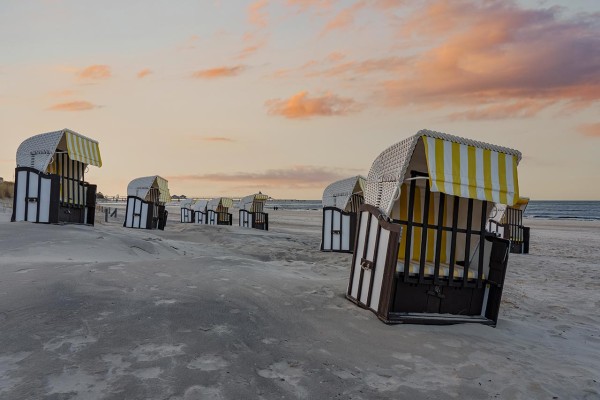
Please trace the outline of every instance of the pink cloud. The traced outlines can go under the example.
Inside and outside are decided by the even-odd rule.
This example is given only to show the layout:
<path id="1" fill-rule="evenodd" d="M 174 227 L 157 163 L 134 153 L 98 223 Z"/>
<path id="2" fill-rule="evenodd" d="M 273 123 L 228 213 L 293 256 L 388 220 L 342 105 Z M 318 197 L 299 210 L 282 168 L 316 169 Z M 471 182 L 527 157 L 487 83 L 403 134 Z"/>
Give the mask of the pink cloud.
<path id="1" fill-rule="evenodd" d="M 363 108 L 359 103 L 352 99 L 338 96 L 331 93 L 325 93 L 324 95 L 311 98 L 306 90 L 294 95 L 287 99 L 272 99 L 265 102 L 269 115 L 277 115 L 292 119 L 303 119 L 318 116 L 338 116 L 351 114 L 359 111 Z"/>
<path id="2" fill-rule="evenodd" d="M 406 64 L 393 77 L 382 83 L 380 94 L 387 105 L 395 107 L 417 104 L 433 107 L 466 105 L 478 108 L 454 117 L 475 118 L 506 115 L 531 116 L 553 104 L 578 108 L 587 106 L 600 99 L 600 42 L 598 19 L 592 16 L 580 15 L 567 20 L 559 18 L 558 9 L 523 10 L 513 2 L 500 1 L 478 2 L 458 0 L 433 2 L 412 16 L 404 26 L 403 33 L 407 39 L 424 38 L 438 42 L 433 47 L 406 60 Z M 516 105 L 527 105 L 523 111 L 516 110 Z"/>
<path id="3" fill-rule="evenodd" d="M 191 76 L 195 78 L 207 79 L 211 79 L 236 76 L 241 73 L 245 68 L 243 65 L 229 67 L 225 66 L 208 69 L 196 71 Z"/>
<path id="4" fill-rule="evenodd" d="M 600 138 L 600 123 L 592 123 L 590 124 L 583 124 L 578 126 L 577 129 L 582 135 L 589 137 L 596 138 Z"/>
<path id="5" fill-rule="evenodd" d="M 265 188 L 304 188 L 306 189 L 323 187 L 334 181 L 341 179 L 355 173 L 355 171 L 350 172 L 346 170 L 312 166 L 304 166 L 302 165 L 289 168 L 267 170 L 263 172 L 214 173 L 206 174 L 182 175 L 168 177 L 168 181 L 195 181 L 221 183 L 235 184 L 239 184 L 243 187 L 257 186 Z"/>
<path id="6" fill-rule="evenodd" d="M 48 110 L 55 111 L 85 111 L 93 109 L 99 107 L 87 101 L 73 101 L 71 102 L 59 103 L 49 107 Z"/>

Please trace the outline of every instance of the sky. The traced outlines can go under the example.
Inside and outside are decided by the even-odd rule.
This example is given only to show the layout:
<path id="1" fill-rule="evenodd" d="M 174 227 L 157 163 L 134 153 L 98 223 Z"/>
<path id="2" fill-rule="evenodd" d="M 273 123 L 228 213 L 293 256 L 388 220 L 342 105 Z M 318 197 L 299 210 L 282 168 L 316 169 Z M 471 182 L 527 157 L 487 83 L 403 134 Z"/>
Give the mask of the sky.
<path id="1" fill-rule="evenodd" d="M 13 180 L 16 148 L 31 135 L 68 128 L 99 141 L 103 162 L 102 168 L 90 167 L 86 179 L 107 195 L 125 195 L 127 183 L 137 177 L 157 174 L 168 179 L 171 193 L 197 197 L 242 196 L 260 191 L 276 198 L 319 199 L 328 183 L 357 174 L 367 175 L 372 162 L 384 149 L 425 128 L 517 149 L 524 155 L 519 167 L 520 194 L 539 200 L 600 200 L 600 1 L 446 0 L 268 0 L 124 1 L 0 0 L 0 177 Z"/>

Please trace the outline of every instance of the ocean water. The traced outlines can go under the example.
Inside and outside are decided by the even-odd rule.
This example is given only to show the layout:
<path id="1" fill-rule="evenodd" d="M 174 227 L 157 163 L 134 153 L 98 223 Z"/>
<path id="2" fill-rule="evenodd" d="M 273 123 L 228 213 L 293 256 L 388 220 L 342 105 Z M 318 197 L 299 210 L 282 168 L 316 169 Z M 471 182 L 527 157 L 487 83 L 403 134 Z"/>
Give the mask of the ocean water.
<path id="1" fill-rule="evenodd" d="M 526 218 L 563 219 L 586 220 L 600 220 L 600 201 L 539 201 L 531 200 L 525 211 L 524 216 Z M 321 200 L 274 200 L 267 201 L 266 208 L 272 210 L 274 206 L 284 209 L 305 210 L 309 209 L 316 210 L 321 208 Z"/>
<path id="2" fill-rule="evenodd" d="M 524 218 L 564 219 L 587 220 L 600 220 L 600 201 L 537 201 L 531 200 L 524 213 Z"/>

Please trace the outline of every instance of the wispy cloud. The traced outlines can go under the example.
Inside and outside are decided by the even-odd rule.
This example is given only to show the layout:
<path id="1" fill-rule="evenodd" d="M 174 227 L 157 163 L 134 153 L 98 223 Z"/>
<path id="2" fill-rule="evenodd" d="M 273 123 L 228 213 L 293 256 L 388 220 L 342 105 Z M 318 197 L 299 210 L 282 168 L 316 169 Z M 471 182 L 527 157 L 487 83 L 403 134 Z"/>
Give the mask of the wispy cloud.
<path id="1" fill-rule="evenodd" d="M 337 0 L 287 0 L 286 5 L 295 9 L 299 12 L 305 12 L 309 10 L 315 10 L 322 11 L 331 9 L 334 4 L 335 4 Z"/>
<path id="2" fill-rule="evenodd" d="M 513 118 L 525 118 L 532 117 L 545 108 L 554 102 L 549 100 L 544 101 L 536 99 L 525 99 L 499 104 L 494 104 L 470 109 L 467 111 L 458 112 L 450 114 L 447 118 L 452 121 L 459 120 L 487 120 Z"/>
<path id="3" fill-rule="evenodd" d="M 266 188 L 318 188 L 326 186 L 333 181 L 341 179 L 355 173 L 355 170 L 333 169 L 324 167 L 300 165 L 281 169 L 270 169 L 263 172 L 214 173 L 206 174 L 182 175 L 172 176 L 168 177 L 169 181 L 196 181 L 220 183 L 233 184 L 249 187 L 254 187 L 258 186 Z"/>
<path id="4" fill-rule="evenodd" d="M 111 70 L 110 66 L 106 65 L 92 65 L 82 69 L 77 72 L 77 77 L 82 80 L 102 80 L 111 77 Z"/>
<path id="5" fill-rule="evenodd" d="M 246 67 L 242 65 L 235 66 L 230 66 L 232 67 L 224 66 L 218 67 L 196 71 L 192 75 L 192 77 L 202 79 L 211 79 L 236 76 L 240 74 Z"/>
<path id="6" fill-rule="evenodd" d="M 73 101 L 71 102 L 59 103 L 51 106 L 47 109 L 53 111 L 84 111 L 91 110 L 99 107 L 87 101 Z"/>
<path id="7" fill-rule="evenodd" d="M 143 78 L 153 73 L 153 71 L 148 68 L 144 68 L 137 73 L 137 77 L 139 78 Z"/>
<path id="8" fill-rule="evenodd" d="M 203 137 L 199 138 L 200 140 L 208 142 L 226 142 L 230 143 L 235 141 L 234 139 L 227 137 L 220 137 L 214 136 L 212 137 Z"/>
<path id="9" fill-rule="evenodd" d="M 358 1 L 350 6 L 343 9 L 332 18 L 326 25 L 321 34 L 323 35 L 332 31 L 347 28 L 353 24 L 357 13 L 368 4 L 364 1 Z"/>
<path id="10" fill-rule="evenodd" d="M 589 124 L 583 124 L 578 126 L 577 128 L 578 132 L 587 137 L 600 138 L 600 123 L 593 123 Z"/>
<path id="11" fill-rule="evenodd" d="M 256 0 L 248 6 L 248 19 L 250 23 L 254 25 L 262 28 L 266 27 L 268 23 L 267 19 L 267 15 L 265 10 L 268 4 L 268 0 Z"/>
<path id="12" fill-rule="evenodd" d="M 353 99 L 341 97 L 331 93 L 326 93 L 320 96 L 310 97 L 308 91 L 303 91 L 294 95 L 287 99 L 272 99 L 265 102 L 269 114 L 282 116 L 291 119 L 301 119 L 319 116 L 335 116 L 346 115 L 358 112 L 362 109 L 361 105 Z"/>
<path id="13" fill-rule="evenodd" d="M 433 2 L 415 14 L 403 25 L 402 32 L 406 40 L 426 39 L 436 44 L 423 52 L 415 53 L 396 74 L 381 85 L 381 95 L 387 105 L 396 107 L 414 104 L 431 107 L 442 107 L 448 105 L 477 107 L 470 111 L 453 117 L 474 119 L 507 116 L 532 116 L 551 105 L 558 104 L 573 107 L 585 107 L 600 99 L 600 24 L 597 16 L 581 14 L 565 20 L 556 8 L 529 10 L 522 9 L 513 2 L 503 1 L 476 2 L 464 0 L 448 1 Z M 517 111 L 517 105 L 526 105 L 525 110 Z"/>

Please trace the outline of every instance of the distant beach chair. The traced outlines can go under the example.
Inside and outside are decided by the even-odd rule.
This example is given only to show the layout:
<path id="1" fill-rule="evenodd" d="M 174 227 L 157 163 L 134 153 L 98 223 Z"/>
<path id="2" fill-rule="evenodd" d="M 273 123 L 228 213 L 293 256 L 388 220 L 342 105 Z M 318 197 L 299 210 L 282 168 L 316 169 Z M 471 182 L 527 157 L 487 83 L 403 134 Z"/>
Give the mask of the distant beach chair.
<path id="1" fill-rule="evenodd" d="M 10 221 L 25 221 L 43 223 L 76 223 L 94 225 L 97 186 L 84 181 L 89 164 L 100 168 L 102 164 L 98 142 L 68 129 L 40 134 L 29 138 L 22 142 L 17 151 L 16 160 L 13 212 Z"/>
<path id="2" fill-rule="evenodd" d="M 364 205 L 360 207 L 357 237 L 346 298 L 372 311 L 385 323 L 406 323 L 447 324 L 473 322 L 496 326 L 508 260 L 510 241 L 487 232 L 486 224 L 495 202 L 514 206 L 519 198 L 517 166 L 522 154 L 515 150 L 427 130 L 422 131 L 384 150 L 373 163 L 367 178 Z"/>
<path id="3" fill-rule="evenodd" d="M 195 219 L 195 213 L 193 209 L 193 205 L 194 201 L 192 199 L 188 199 L 183 201 L 180 203 L 180 222 L 183 223 L 194 223 Z"/>
<path id="4" fill-rule="evenodd" d="M 242 227 L 247 227 L 262 230 L 268 230 L 268 214 L 264 212 L 264 206 L 266 201 L 270 196 L 260 193 L 247 196 L 241 199 L 239 203 L 239 225 Z"/>
<path id="5" fill-rule="evenodd" d="M 220 198 L 215 198 L 209 201 L 207 205 L 207 213 L 206 220 L 208 225 L 232 225 L 232 214 L 228 211 L 233 205 L 233 199 L 224 197 L 218 197 Z"/>
<path id="6" fill-rule="evenodd" d="M 192 206 L 194 213 L 194 222 L 197 224 L 207 224 L 207 208 L 208 200 L 204 200 L 200 199 L 195 202 Z"/>
<path id="7" fill-rule="evenodd" d="M 529 250 L 530 228 L 523 225 L 523 214 L 529 202 L 529 198 L 524 197 L 520 197 L 518 201 L 513 206 L 509 206 L 502 204 L 497 204 L 488 222 L 488 230 L 506 239 L 511 241 L 510 252 L 518 254 L 528 254 Z"/>
<path id="8" fill-rule="evenodd" d="M 135 179 L 130 182 L 127 189 L 128 194 L 124 227 L 146 229 L 157 229 L 164 230 L 166 224 L 168 213 L 165 208 L 165 204 L 171 200 L 168 185 L 168 181 L 160 176 L 155 175 Z"/>
<path id="9" fill-rule="evenodd" d="M 357 213 L 360 207 L 364 202 L 364 191 L 365 179 L 362 175 L 349 178 L 331 183 L 324 191 L 322 200 L 323 210 L 321 251 L 344 252 L 352 252 L 354 248 L 356 229 Z"/>

